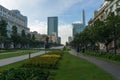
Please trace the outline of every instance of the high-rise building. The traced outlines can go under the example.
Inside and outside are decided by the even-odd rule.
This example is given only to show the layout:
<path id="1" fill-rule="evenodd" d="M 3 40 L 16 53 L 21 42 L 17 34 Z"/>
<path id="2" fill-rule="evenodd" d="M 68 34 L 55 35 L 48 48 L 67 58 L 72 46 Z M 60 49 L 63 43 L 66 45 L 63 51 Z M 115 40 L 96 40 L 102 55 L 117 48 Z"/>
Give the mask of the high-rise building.
<path id="1" fill-rule="evenodd" d="M 73 39 L 74 37 L 77 33 L 83 32 L 82 31 L 84 30 L 85 26 L 85 11 L 83 9 L 82 14 L 82 22 L 78 21 L 79 22 L 75 22 L 72 24 L 73 28 Z"/>
<path id="2" fill-rule="evenodd" d="M 58 17 L 48 17 L 48 31 L 47 29 L 49 37 L 51 35 L 52 35 L 53 32 L 56 33 L 56 37 L 58 37 Z"/>
<path id="3" fill-rule="evenodd" d="M 83 23 L 79 22 L 75 22 L 72 24 L 73 28 L 73 37 L 78 33 L 82 32 L 84 28 L 84 27 Z"/>
<path id="4" fill-rule="evenodd" d="M 83 10 L 82 14 L 83 22 L 83 26 L 85 26 L 85 11 Z"/>

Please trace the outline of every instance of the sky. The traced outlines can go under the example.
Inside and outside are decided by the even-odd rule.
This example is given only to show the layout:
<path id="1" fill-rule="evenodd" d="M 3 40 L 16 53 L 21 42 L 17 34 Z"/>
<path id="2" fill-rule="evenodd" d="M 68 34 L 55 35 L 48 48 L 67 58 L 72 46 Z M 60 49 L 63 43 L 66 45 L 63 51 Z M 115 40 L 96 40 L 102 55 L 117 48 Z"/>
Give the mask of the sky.
<path id="1" fill-rule="evenodd" d="M 5 7 L 10 10 L 14 9 L 18 9 L 21 13 L 22 14 L 28 18 L 28 26 L 30 29 L 30 31 L 36 31 L 40 33 L 41 34 L 47 34 L 47 17 L 58 16 L 59 23 L 58 28 L 58 35 L 61 37 L 63 45 L 68 39 L 68 36 L 72 36 L 72 23 L 78 21 L 82 21 L 82 12 L 83 8 L 85 11 L 86 25 L 89 20 L 89 19 L 93 17 L 93 14 L 94 10 L 98 9 L 104 1 L 105 0 L 0 0 L 0 5 L 4 6 Z"/>

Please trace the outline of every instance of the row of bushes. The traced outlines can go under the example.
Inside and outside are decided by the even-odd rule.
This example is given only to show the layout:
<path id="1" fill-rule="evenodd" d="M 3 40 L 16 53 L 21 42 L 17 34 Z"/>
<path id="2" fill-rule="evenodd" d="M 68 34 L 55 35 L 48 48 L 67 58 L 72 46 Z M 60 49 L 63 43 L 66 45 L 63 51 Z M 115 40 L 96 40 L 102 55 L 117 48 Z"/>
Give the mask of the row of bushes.
<path id="1" fill-rule="evenodd" d="M 25 61 L 20 67 L 16 69 L 12 69 L 5 71 L 1 72 L 0 75 L 0 80 L 53 80 L 54 78 L 55 73 L 56 72 L 52 71 L 58 69 L 58 64 L 60 60 L 61 59 L 63 54 L 60 52 L 50 52 L 45 54 L 44 54 L 40 56 L 37 56 L 33 58 L 31 58 Z"/>
<path id="2" fill-rule="evenodd" d="M 90 51 L 85 51 L 85 54 L 89 55 L 94 56 L 100 57 L 108 59 L 115 61 L 120 61 L 120 55 L 118 55 L 111 53 L 100 52 Z"/>
<path id="3" fill-rule="evenodd" d="M 48 71 L 44 71 L 38 68 L 20 68 L 18 69 L 11 69 L 7 71 L 4 71 L 0 76 L 0 80 L 46 80 L 48 78 L 49 74 L 49 72 Z"/>

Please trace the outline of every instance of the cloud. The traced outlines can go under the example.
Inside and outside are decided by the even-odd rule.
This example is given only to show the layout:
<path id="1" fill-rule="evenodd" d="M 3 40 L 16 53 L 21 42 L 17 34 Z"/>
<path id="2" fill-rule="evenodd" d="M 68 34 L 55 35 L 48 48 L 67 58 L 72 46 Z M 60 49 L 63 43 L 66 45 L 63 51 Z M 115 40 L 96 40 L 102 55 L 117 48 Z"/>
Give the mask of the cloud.
<path id="1" fill-rule="evenodd" d="M 60 24 L 58 28 L 59 30 L 59 35 L 62 39 L 62 44 L 66 44 L 64 43 L 68 41 L 68 37 L 71 36 L 72 36 L 72 25 L 70 24 Z"/>
<path id="2" fill-rule="evenodd" d="M 74 13 L 71 15 L 70 16 L 68 11 L 66 15 L 69 17 L 65 17 L 64 12 L 66 11 L 78 3 L 79 3 L 80 10 L 82 8 L 88 8 L 87 11 L 91 10 L 91 6 L 94 7 L 96 6 L 98 2 L 102 1 L 104 0 L 88 0 L 90 1 L 86 0 L 0 0 L 0 5 L 2 5 L 7 8 L 11 10 L 12 9 L 16 9 L 20 10 L 20 12 L 24 15 L 28 17 L 28 24 L 29 22 L 28 27 L 29 27 L 31 31 L 37 31 L 42 34 L 46 34 L 47 32 L 47 17 L 50 16 L 61 16 L 63 13 L 63 15 L 62 19 L 64 19 L 66 20 L 62 21 L 62 24 L 59 24 L 59 35 L 62 39 L 62 43 L 65 43 L 67 40 L 68 36 L 71 36 L 72 34 L 72 28 L 71 23 L 68 24 L 64 22 L 64 21 L 67 20 L 69 21 L 76 20 L 75 15 L 76 16 L 78 17 L 79 16 L 74 14 L 76 13 Z M 75 18 L 75 19 L 71 19 L 74 18 Z M 89 13 L 88 11 L 87 13 Z"/>
<path id="3" fill-rule="evenodd" d="M 31 31 L 36 31 L 42 34 L 47 34 L 47 17 L 50 16 L 55 16 L 55 15 L 57 16 L 64 12 L 64 11 L 72 6 L 76 3 L 82 0 L 50 0 L 52 1 L 48 0 L 0 0 L 0 5 L 2 5 L 7 8 L 11 10 L 12 9 L 16 9 L 20 10 L 22 14 L 28 16 L 28 20 L 29 22 L 28 27 L 29 27 Z M 60 24 L 59 27 L 59 35 L 62 39 L 62 43 L 65 43 L 67 40 L 67 38 L 70 34 L 71 36 L 71 28 L 70 26 L 72 25 L 66 24 Z M 45 18 L 44 20 L 42 19 Z"/>
<path id="4" fill-rule="evenodd" d="M 58 16 L 59 15 L 72 6 L 76 3 L 81 1 L 83 0 L 0 0 L 0 4 L 5 6 L 6 8 L 11 9 L 17 9 L 21 11 L 24 15 L 28 16 L 30 23 L 32 22 L 32 19 L 38 18 L 42 19 L 42 17 L 54 16 Z"/>
<path id="5" fill-rule="evenodd" d="M 93 3 L 97 3 L 100 1 L 98 0 L 90 0 L 88 1 L 90 2 L 86 3 L 87 0 L 0 0 L 0 4 L 4 6 L 9 9 L 16 9 L 20 10 L 22 14 L 28 17 L 28 22 L 29 24 L 27 25 L 31 25 L 34 20 L 38 20 L 38 19 L 42 21 L 46 21 L 47 17 L 50 16 L 61 16 L 62 13 L 64 18 L 65 15 L 64 14 L 65 10 L 66 11 L 78 3 L 79 3 L 80 10 L 82 8 L 87 8 L 85 7 L 89 8 L 89 6 L 91 6 L 96 7 L 92 5 L 95 4 L 93 5 L 98 5 Z M 75 16 L 75 13 L 72 15 L 71 16 Z M 68 12 L 67 15 L 69 15 Z M 101 1 L 103 0 L 99 0 Z M 75 17 L 71 17 L 73 18 Z M 78 11 L 79 13 L 79 10 Z"/>
<path id="6" fill-rule="evenodd" d="M 45 22 L 41 22 L 37 20 L 29 26 L 29 27 L 31 31 L 36 31 L 40 33 L 41 34 L 47 34 L 47 23 Z"/>
<path id="7" fill-rule="evenodd" d="M 72 25 L 71 24 L 67 24 L 61 23 L 63 24 L 59 24 L 58 30 L 59 36 L 60 36 L 62 40 L 62 44 L 66 44 L 65 43 L 68 39 L 69 36 L 72 36 Z M 46 22 L 41 22 L 37 20 L 33 23 L 33 24 L 29 26 L 31 30 L 32 31 L 36 31 L 40 33 L 41 34 L 47 34 L 47 26 Z M 62 21 L 61 20 L 61 22 L 62 22 Z"/>
<path id="8" fill-rule="evenodd" d="M 1 4 L 10 9 L 17 8 L 21 8 L 25 7 L 23 8 L 28 7 L 33 7 L 37 5 L 39 4 L 37 3 L 42 4 L 47 1 L 45 0 L 0 0 L 0 4 Z"/>
<path id="9" fill-rule="evenodd" d="M 94 7 L 99 4 L 96 4 L 103 1 L 104 0 L 88 0 L 90 1 L 86 0 L 0 0 L 0 4 L 4 6 L 9 9 L 17 9 L 21 11 L 24 15 L 28 16 L 29 22 L 30 23 L 34 22 L 32 21 L 37 19 L 41 20 L 44 20 L 45 21 L 48 16 L 57 16 L 61 15 L 65 11 L 75 5 L 77 4 L 75 3 L 80 3 L 79 6 L 81 8 L 87 8 L 85 7 L 89 8 L 90 6 Z M 85 2 L 88 1 L 88 3 Z"/>

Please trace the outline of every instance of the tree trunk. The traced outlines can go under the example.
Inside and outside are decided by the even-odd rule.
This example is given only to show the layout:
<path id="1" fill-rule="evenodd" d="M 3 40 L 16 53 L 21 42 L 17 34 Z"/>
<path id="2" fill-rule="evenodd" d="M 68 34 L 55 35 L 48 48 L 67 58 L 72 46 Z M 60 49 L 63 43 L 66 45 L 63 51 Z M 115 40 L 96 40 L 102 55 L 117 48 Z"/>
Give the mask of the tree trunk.
<path id="1" fill-rule="evenodd" d="M 117 42 L 116 39 L 115 41 L 114 39 L 114 52 L 116 55 L 117 44 L 116 46 Z"/>
<path id="2" fill-rule="evenodd" d="M 106 46 L 105 44 L 107 53 L 109 52 L 109 49 L 107 43 Z"/>

